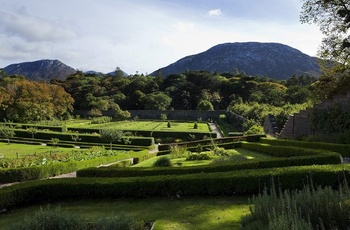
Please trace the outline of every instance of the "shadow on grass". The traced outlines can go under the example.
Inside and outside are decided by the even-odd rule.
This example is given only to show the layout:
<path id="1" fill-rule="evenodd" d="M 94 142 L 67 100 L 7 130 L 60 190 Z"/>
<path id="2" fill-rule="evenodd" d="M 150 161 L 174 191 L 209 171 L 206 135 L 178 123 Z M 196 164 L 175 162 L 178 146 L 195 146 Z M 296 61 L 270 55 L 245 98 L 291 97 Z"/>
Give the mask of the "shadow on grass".
<path id="1" fill-rule="evenodd" d="M 248 197 L 229 196 L 225 197 L 209 197 L 167 198 L 131 199 L 97 200 L 65 201 L 53 205 L 60 205 L 62 210 L 74 214 L 83 216 L 87 222 L 95 220 L 102 217 L 112 216 L 121 212 L 129 213 L 138 219 L 146 221 L 156 221 L 155 230 L 160 229 L 181 229 L 185 230 L 196 229 L 206 230 L 217 229 L 223 230 L 228 229 L 239 229 L 239 223 L 241 216 L 247 214 L 249 210 Z M 26 215 L 31 216 L 41 206 L 37 205 L 15 210 L 9 214 L 3 215 L 0 219 L 0 226 L 5 226 L 10 227 L 10 225 L 19 221 Z"/>

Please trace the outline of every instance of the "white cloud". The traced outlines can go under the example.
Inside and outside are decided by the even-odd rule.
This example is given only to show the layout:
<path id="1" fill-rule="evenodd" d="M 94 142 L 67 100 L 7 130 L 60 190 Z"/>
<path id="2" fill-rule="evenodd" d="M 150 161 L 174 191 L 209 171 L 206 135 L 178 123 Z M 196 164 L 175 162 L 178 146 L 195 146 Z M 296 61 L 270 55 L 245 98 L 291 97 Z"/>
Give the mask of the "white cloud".
<path id="1" fill-rule="evenodd" d="M 218 16 L 222 14 L 220 9 L 215 9 L 208 11 L 209 16 Z"/>
<path id="2" fill-rule="evenodd" d="M 75 33 L 59 25 L 44 19 L 27 15 L 12 14 L 3 12 L 0 12 L 0 18 L 2 30 L 9 36 L 18 36 L 24 40 L 32 42 L 37 41 L 50 41 L 57 42 L 65 40 L 77 37 Z"/>

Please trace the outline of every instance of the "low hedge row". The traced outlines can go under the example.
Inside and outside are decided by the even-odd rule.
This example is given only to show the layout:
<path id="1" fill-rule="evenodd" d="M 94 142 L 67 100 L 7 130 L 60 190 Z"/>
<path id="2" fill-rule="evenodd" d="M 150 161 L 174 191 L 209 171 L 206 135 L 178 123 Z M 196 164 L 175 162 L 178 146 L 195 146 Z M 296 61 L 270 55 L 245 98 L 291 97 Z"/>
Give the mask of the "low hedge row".
<path id="1" fill-rule="evenodd" d="M 300 148 L 268 146 L 259 146 L 259 144 L 251 143 L 242 143 L 242 147 L 253 150 L 258 151 L 257 149 L 263 150 L 267 154 L 269 154 L 268 150 L 271 150 L 272 155 L 279 156 L 278 158 L 273 158 L 259 161 L 255 160 L 250 160 L 245 162 L 233 163 L 229 163 L 221 165 L 208 165 L 188 167 L 158 168 L 137 168 L 137 167 L 121 169 L 115 168 L 88 168 L 77 171 L 77 177 L 136 177 L 145 176 L 168 175 L 175 175 L 192 174 L 204 172 L 207 173 L 232 171 L 246 169 L 255 169 L 266 168 L 283 167 L 307 165 L 341 164 L 341 158 L 339 154 L 334 152 Z"/>
<path id="2" fill-rule="evenodd" d="M 191 132 L 185 131 L 161 130 L 163 131 L 142 130 L 125 130 L 123 129 L 124 132 L 130 132 L 135 134 L 138 136 L 146 137 L 163 138 L 175 138 L 187 140 L 188 139 L 190 135 L 195 135 L 197 138 L 201 139 L 205 137 L 205 136 L 215 138 L 217 137 L 216 133 L 212 132 L 201 132 L 200 130 Z M 79 128 L 71 127 L 67 130 L 82 133 L 99 133 L 100 129 L 92 128 Z"/>
<path id="3" fill-rule="evenodd" d="M 301 188 L 312 180 L 314 184 L 322 186 L 337 186 L 345 178 L 350 179 L 350 165 L 324 165 L 322 166 L 306 166 L 262 169 L 250 170 L 239 170 L 234 172 L 224 172 L 192 174 L 175 176 L 168 175 L 149 177 L 121 178 L 71 178 L 39 181 L 23 183 L 0 189 L 0 210 L 6 209 L 16 206 L 37 202 L 57 201 L 67 199 L 100 198 L 111 198 L 130 197 L 137 198 L 141 197 L 196 196 L 205 196 L 228 195 L 236 194 L 241 195 L 256 194 L 269 187 L 274 183 L 282 189 L 296 189 Z"/>
<path id="4" fill-rule="evenodd" d="M 49 141 L 53 138 L 57 138 L 61 141 L 72 141 L 72 137 L 73 133 L 51 132 L 38 131 L 35 135 L 35 138 L 38 139 L 49 140 Z M 130 145 L 141 146 L 150 146 L 154 145 L 154 138 L 152 137 L 128 137 L 130 141 Z M 108 143 L 108 141 L 101 139 L 99 134 L 80 134 L 79 137 L 81 138 L 81 142 L 100 143 Z M 25 130 L 20 130 L 14 129 L 16 137 L 31 138 L 31 134 L 29 133 Z M 124 144 L 122 141 L 117 144 Z"/>
<path id="5" fill-rule="evenodd" d="M 198 145 L 206 146 L 214 144 L 218 144 L 235 142 L 240 141 L 256 142 L 260 141 L 261 136 L 262 137 L 267 137 L 264 135 L 249 135 L 245 136 L 241 136 L 229 137 L 214 139 L 208 139 L 202 140 L 192 141 L 177 143 L 177 145 L 182 146 L 191 147 L 195 147 Z M 169 150 L 172 145 L 175 145 L 173 144 L 163 144 L 158 146 L 159 151 L 162 151 Z"/>
<path id="6" fill-rule="evenodd" d="M 322 149 L 336 152 L 340 153 L 343 157 L 350 157 L 350 145 L 320 142 L 316 142 L 298 141 L 289 140 L 273 139 L 262 138 L 260 143 L 264 143 L 274 145 L 292 146 L 299 147 L 315 149 Z"/>
<path id="7" fill-rule="evenodd" d="M 122 160 L 128 158 L 138 158 L 137 161 L 142 161 L 149 158 L 154 156 L 153 154 L 149 154 L 147 150 L 143 152 L 127 153 L 125 155 L 121 155 L 110 157 L 101 157 L 94 159 L 83 161 L 78 161 L 57 163 L 49 165 L 37 166 L 21 168 L 5 169 L 0 169 L 0 183 L 8 183 L 25 181 L 42 179 L 63 174 L 73 172 L 85 168 L 94 167 L 103 164 L 110 163 Z"/>
<path id="8" fill-rule="evenodd" d="M 69 141 L 62 141 L 60 140 L 58 144 L 55 144 L 55 146 L 60 147 L 73 148 L 77 146 L 79 146 L 79 148 L 90 148 L 94 146 L 104 146 L 109 149 L 110 148 L 110 144 L 104 143 L 79 142 Z M 27 144 L 39 145 L 44 143 L 45 144 L 49 146 L 53 146 L 51 140 L 26 138 L 16 137 L 10 139 L 11 144 L 12 143 Z M 126 150 L 139 151 L 150 148 L 148 147 L 150 146 L 142 146 L 126 145 L 112 144 L 112 149 L 115 150 Z M 0 139 L 1 142 L 6 142 L 9 140 L 5 139 Z"/>

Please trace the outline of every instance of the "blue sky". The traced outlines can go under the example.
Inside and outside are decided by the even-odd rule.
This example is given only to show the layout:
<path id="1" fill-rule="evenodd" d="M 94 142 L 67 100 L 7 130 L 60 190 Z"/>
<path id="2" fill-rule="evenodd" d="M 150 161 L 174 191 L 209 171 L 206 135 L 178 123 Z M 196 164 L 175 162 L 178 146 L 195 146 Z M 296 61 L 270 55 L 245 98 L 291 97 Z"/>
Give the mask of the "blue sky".
<path id="1" fill-rule="evenodd" d="M 0 0 L 0 67 L 4 67 L 10 64 L 41 59 L 57 59 L 74 68 L 85 71 L 90 70 L 105 72 L 113 71 L 118 66 L 129 74 L 140 73 L 149 73 L 176 61 L 185 56 L 202 52 L 219 43 L 252 41 L 263 42 L 276 42 L 288 45 L 314 57 L 322 39 L 322 35 L 316 25 L 300 24 L 299 19 L 301 8 L 301 0 L 10 0 Z"/>

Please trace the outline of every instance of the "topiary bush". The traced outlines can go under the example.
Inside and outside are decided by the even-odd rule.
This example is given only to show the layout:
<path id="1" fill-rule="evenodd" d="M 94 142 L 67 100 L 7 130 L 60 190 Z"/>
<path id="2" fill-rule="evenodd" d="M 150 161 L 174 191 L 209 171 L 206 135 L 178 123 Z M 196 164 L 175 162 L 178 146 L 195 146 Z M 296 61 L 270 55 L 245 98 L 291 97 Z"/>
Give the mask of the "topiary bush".
<path id="1" fill-rule="evenodd" d="M 153 167 L 171 167 L 172 165 L 172 164 L 169 158 L 167 157 L 162 157 L 158 158 L 153 164 Z"/>

